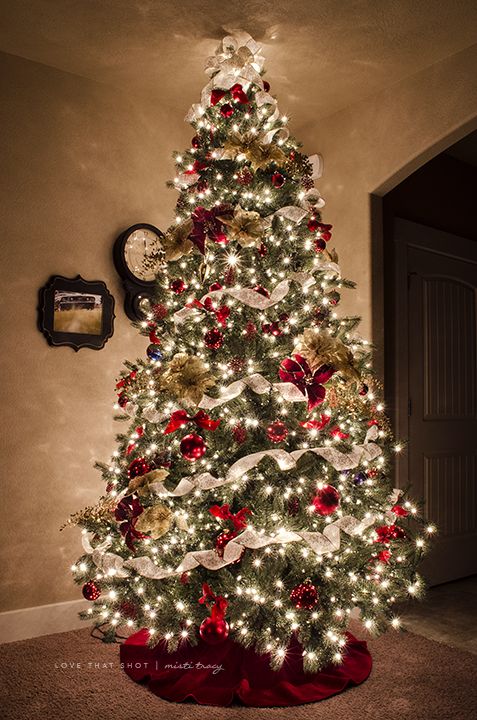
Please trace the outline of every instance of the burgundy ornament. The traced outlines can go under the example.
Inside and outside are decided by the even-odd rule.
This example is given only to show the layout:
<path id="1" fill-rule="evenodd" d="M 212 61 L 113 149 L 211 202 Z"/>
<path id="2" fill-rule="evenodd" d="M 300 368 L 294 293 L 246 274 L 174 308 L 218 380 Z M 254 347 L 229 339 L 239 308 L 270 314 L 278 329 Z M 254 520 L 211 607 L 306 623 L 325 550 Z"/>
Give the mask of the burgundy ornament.
<path id="1" fill-rule="evenodd" d="M 253 180 L 254 176 L 248 167 L 245 167 L 237 173 L 237 182 L 241 185 L 245 186 L 251 184 Z"/>
<path id="2" fill-rule="evenodd" d="M 282 187 L 283 186 L 285 182 L 285 178 L 281 173 L 277 172 L 276 172 L 272 174 L 271 180 L 274 187 L 278 189 Z"/>
<path id="3" fill-rule="evenodd" d="M 84 584 L 82 589 L 82 593 L 86 600 L 90 601 L 94 601 L 99 598 L 101 594 L 101 590 L 93 581 L 89 581 Z"/>
<path id="4" fill-rule="evenodd" d="M 169 286 L 172 291 L 176 294 L 180 294 L 186 290 L 186 286 L 184 281 L 182 279 L 178 278 L 171 281 Z"/>
<path id="5" fill-rule="evenodd" d="M 229 634 L 229 626 L 226 620 L 210 617 L 206 617 L 202 622 L 199 629 L 200 638 L 209 645 L 216 645 L 221 643 L 227 639 Z"/>
<path id="6" fill-rule="evenodd" d="M 314 241 L 315 251 L 319 253 L 323 252 L 326 248 L 326 243 L 323 239 L 319 238 L 318 238 Z"/>
<path id="7" fill-rule="evenodd" d="M 127 404 L 129 402 L 129 398 L 123 393 L 121 393 L 118 397 L 118 403 L 121 408 L 124 408 Z"/>
<path id="8" fill-rule="evenodd" d="M 299 498 L 295 495 L 290 498 L 288 502 L 288 506 L 287 511 L 289 516 L 295 516 L 298 514 L 300 507 Z"/>
<path id="9" fill-rule="evenodd" d="M 196 135 L 196 136 L 193 137 L 191 141 L 191 146 L 196 149 L 197 149 L 201 146 L 201 142 L 200 137 Z"/>
<path id="10" fill-rule="evenodd" d="M 359 395 L 362 396 L 366 396 L 369 390 L 369 388 L 364 382 L 359 391 Z"/>
<path id="11" fill-rule="evenodd" d="M 204 343 L 209 349 L 216 350 L 222 346 L 224 339 L 223 333 L 217 328 L 213 328 L 204 335 Z"/>
<path id="12" fill-rule="evenodd" d="M 270 90 L 270 84 L 267 80 L 263 81 L 263 87 L 264 91 L 268 93 Z"/>
<path id="13" fill-rule="evenodd" d="M 233 372 L 236 373 L 242 373 L 245 368 L 246 362 L 244 358 L 242 357 L 237 356 L 232 359 L 228 364 L 229 369 Z"/>
<path id="14" fill-rule="evenodd" d="M 202 437 L 195 433 L 191 433 L 183 438 L 180 444 L 180 450 L 183 456 L 188 460 L 193 462 L 201 458 L 205 454 L 207 447 L 205 442 Z"/>
<path id="15" fill-rule="evenodd" d="M 221 114 L 224 118 L 228 118 L 232 116 L 234 112 L 234 109 L 230 104 L 226 103 L 221 106 L 220 112 Z"/>
<path id="16" fill-rule="evenodd" d="M 267 428 L 267 436 L 273 443 L 277 444 L 281 442 L 285 441 L 289 431 L 284 423 L 280 420 L 276 420 L 270 424 Z"/>
<path id="17" fill-rule="evenodd" d="M 237 532 L 231 531 L 230 532 L 224 531 L 216 538 L 215 545 L 215 549 L 218 555 L 222 558 L 224 554 L 224 550 L 229 541 L 233 539 L 237 534 Z"/>
<path id="18" fill-rule="evenodd" d="M 340 493 L 331 485 L 325 485 L 322 489 L 318 490 L 312 502 L 317 513 L 323 516 L 328 516 L 335 512 L 339 506 L 340 502 Z"/>
<path id="19" fill-rule="evenodd" d="M 131 479 L 146 474 L 151 468 L 146 459 L 141 457 L 132 461 L 128 469 L 128 478 Z"/>
<path id="20" fill-rule="evenodd" d="M 232 432 L 235 441 L 240 444 L 244 443 L 247 437 L 247 432 L 246 428 L 242 425 L 238 424 L 233 427 Z"/>
<path id="21" fill-rule="evenodd" d="M 290 599 L 296 608 L 310 610 L 318 603 L 318 594 L 316 588 L 312 583 L 310 579 L 306 579 L 304 582 L 296 586 L 290 593 Z"/>

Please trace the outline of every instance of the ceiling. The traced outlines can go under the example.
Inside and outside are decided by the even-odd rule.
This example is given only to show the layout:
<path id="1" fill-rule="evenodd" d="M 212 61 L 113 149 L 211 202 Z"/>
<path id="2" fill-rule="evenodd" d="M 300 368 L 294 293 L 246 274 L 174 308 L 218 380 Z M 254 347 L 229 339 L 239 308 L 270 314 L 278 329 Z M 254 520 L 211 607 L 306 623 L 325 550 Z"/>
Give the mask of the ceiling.
<path id="1" fill-rule="evenodd" d="M 207 79 L 202 70 L 206 57 L 213 52 L 225 29 L 237 27 L 247 31 L 262 43 L 272 89 L 279 97 L 281 109 L 294 117 L 296 128 L 332 113 L 474 44 L 477 40 L 477 3 L 473 0 L 310 0 L 180 0 L 0 0 L 2 19 L 0 27 L 0 50 L 130 91 L 158 98 L 170 107 L 184 111 L 196 100 Z"/>

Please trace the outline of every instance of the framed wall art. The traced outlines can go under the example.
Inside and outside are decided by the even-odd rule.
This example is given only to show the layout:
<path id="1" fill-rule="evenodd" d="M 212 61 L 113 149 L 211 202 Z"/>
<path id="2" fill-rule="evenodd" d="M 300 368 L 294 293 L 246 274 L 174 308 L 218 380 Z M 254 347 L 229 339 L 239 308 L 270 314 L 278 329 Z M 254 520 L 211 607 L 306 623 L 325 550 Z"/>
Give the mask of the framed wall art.
<path id="1" fill-rule="evenodd" d="M 44 287 L 40 291 L 38 326 L 51 346 L 67 345 L 76 351 L 84 347 L 100 350 L 113 334 L 114 310 L 114 299 L 103 281 L 87 281 L 79 275 L 72 279 L 61 276 L 52 276 Z"/>

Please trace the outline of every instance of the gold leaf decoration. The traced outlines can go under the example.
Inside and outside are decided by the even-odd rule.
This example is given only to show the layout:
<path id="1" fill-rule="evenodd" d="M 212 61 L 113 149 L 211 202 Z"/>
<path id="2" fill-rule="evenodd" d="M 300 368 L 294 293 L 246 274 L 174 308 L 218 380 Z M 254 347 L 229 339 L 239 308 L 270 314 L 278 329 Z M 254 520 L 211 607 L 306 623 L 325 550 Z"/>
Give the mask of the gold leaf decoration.
<path id="1" fill-rule="evenodd" d="M 151 491 L 150 485 L 156 482 L 163 482 L 169 474 L 169 471 L 165 469 L 155 469 L 141 476 L 134 477 L 130 482 L 127 489 L 128 494 L 133 493 L 133 492 L 142 497 L 150 495 Z"/>
<path id="2" fill-rule="evenodd" d="M 168 262 L 177 260 L 191 252 L 193 248 L 193 243 L 189 240 L 189 236 L 193 228 L 193 223 L 191 219 L 188 219 L 169 230 L 166 234 L 163 240 L 165 255 L 165 260 Z"/>
<path id="3" fill-rule="evenodd" d="M 161 502 L 147 508 L 141 513 L 137 519 L 135 527 L 138 531 L 146 534 L 153 539 L 157 539 L 167 533 L 171 526 L 173 514 L 171 510 Z"/>
<path id="4" fill-rule="evenodd" d="M 248 247 L 254 245 L 259 245 L 266 226 L 264 221 L 258 212 L 244 210 L 239 204 L 235 207 L 233 217 L 218 217 L 219 220 L 228 227 L 228 234 L 229 238 L 235 240 L 243 247 Z"/>

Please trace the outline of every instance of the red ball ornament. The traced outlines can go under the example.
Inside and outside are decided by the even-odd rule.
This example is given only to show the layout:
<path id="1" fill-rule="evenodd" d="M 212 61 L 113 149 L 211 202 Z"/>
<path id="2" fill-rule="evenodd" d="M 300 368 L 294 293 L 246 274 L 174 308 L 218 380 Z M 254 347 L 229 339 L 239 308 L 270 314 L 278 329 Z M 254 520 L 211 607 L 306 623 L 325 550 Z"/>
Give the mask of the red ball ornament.
<path id="1" fill-rule="evenodd" d="M 82 593 L 86 600 L 90 601 L 94 601 L 100 597 L 101 591 L 97 585 L 93 581 L 89 581 L 84 584 L 82 589 Z"/>
<path id="2" fill-rule="evenodd" d="M 181 279 L 176 279 L 172 280 L 169 286 L 172 291 L 176 294 L 180 294 L 186 290 L 186 286 L 183 280 Z"/>
<path id="3" fill-rule="evenodd" d="M 336 511 L 340 503 L 340 493 L 331 485 L 327 485 L 318 491 L 312 501 L 316 512 L 321 515 L 326 516 L 330 515 Z"/>
<path id="4" fill-rule="evenodd" d="M 224 554 L 224 550 L 226 545 L 238 534 L 233 531 L 229 532 L 224 532 L 219 535 L 216 539 L 215 544 L 215 549 L 218 555 L 222 558 Z"/>
<path id="5" fill-rule="evenodd" d="M 129 401 L 129 399 L 125 394 L 121 393 L 118 397 L 118 403 L 121 408 L 124 408 L 127 404 Z"/>
<path id="6" fill-rule="evenodd" d="M 201 146 L 201 142 L 200 137 L 196 135 L 196 136 L 193 137 L 191 141 L 191 146 L 196 149 L 197 149 Z"/>
<path id="7" fill-rule="evenodd" d="M 286 426 L 282 421 L 276 420 L 269 425 L 266 432 L 269 439 L 274 443 L 278 443 L 283 442 L 286 438 L 288 434 L 288 430 Z"/>
<path id="8" fill-rule="evenodd" d="M 150 471 L 151 467 L 150 466 L 145 459 L 141 457 L 133 460 L 129 466 L 128 471 L 128 478 L 131 479 L 145 474 Z"/>
<path id="9" fill-rule="evenodd" d="M 267 80 L 263 81 L 263 87 L 264 91 L 268 93 L 270 90 L 270 84 Z"/>
<path id="10" fill-rule="evenodd" d="M 304 609 L 311 610 L 318 603 L 318 594 L 316 588 L 309 578 L 302 583 L 296 586 L 290 593 L 290 599 L 297 609 Z"/>
<path id="11" fill-rule="evenodd" d="M 320 225 L 320 222 L 314 217 L 309 220 L 307 225 L 310 232 L 315 232 L 319 229 Z"/>
<path id="12" fill-rule="evenodd" d="M 234 112 L 234 108 L 229 104 L 227 103 L 223 105 L 222 104 L 220 111 L 221 115 L 225 118 L 227 118 L 231 117 Z"/>
<path id="13" fill-rule="evenodd" d="M 359 395 L 362 396 L 366 396 L 369 390 L 369 387 L 365 384 L 363 384 L 360 389 L 359 391 Z"/>
<path id="14" fill-rule="evenodd" d="M 180 451 L 185 458 L 190 461 L 195 461 L 201 458 L 205 454 L 207 447 L 205 442 L 202 437 L 194 433 L 191 433 L 183 438 L 180 444 Z"/>
<path id="15" fill-rule="evenodd" d="M 228 364 L 229 369 L 233 372 L 236 373 L 242 373 L 245 368 L 246 362 L 244 358 L 242 357 L 237 356 L 232 359 Z"/>
<path id="16" fill-rule="evenodd" d="M 275 188 L 280 188 L 284 185 L 285 181 L 285 177 L 280 173 L 276 172 L 272 174 L 271 181 Z"/>
<path id="17" fill-rule="evenodd" d="M 207 332 L 204 337 L 204 343 L 209 349 L 216 350 L 222 346 L 224 339 L 223 333 L 217 328 L 213 328 Z"/>
<path id="18" fill-rule="evenodd" d="M 202 640 L 209 645 L 216 645 L 226 640 L 229 634 L 229 625 L 224 619 L 216 619 L 209 617 L 204 619 L 199 628 L 199 633 Z"/>
<path id="19" fill-rule="evenodd" d="M 246 441 L 247 435 L 247 431 L 245 427 L 242 425 L 238 424 L 233 427 L 232 432 L 234 439 L 237 443 L 241 444 Z"/>
<path id="20" fill-rule="evenodd" d="M 319 238 L 317 238 L 314 243 L 315 248 L 316 252 L 320 253 L 324 251 L 326 248 L 326 243 L 323 239 Z"/>

